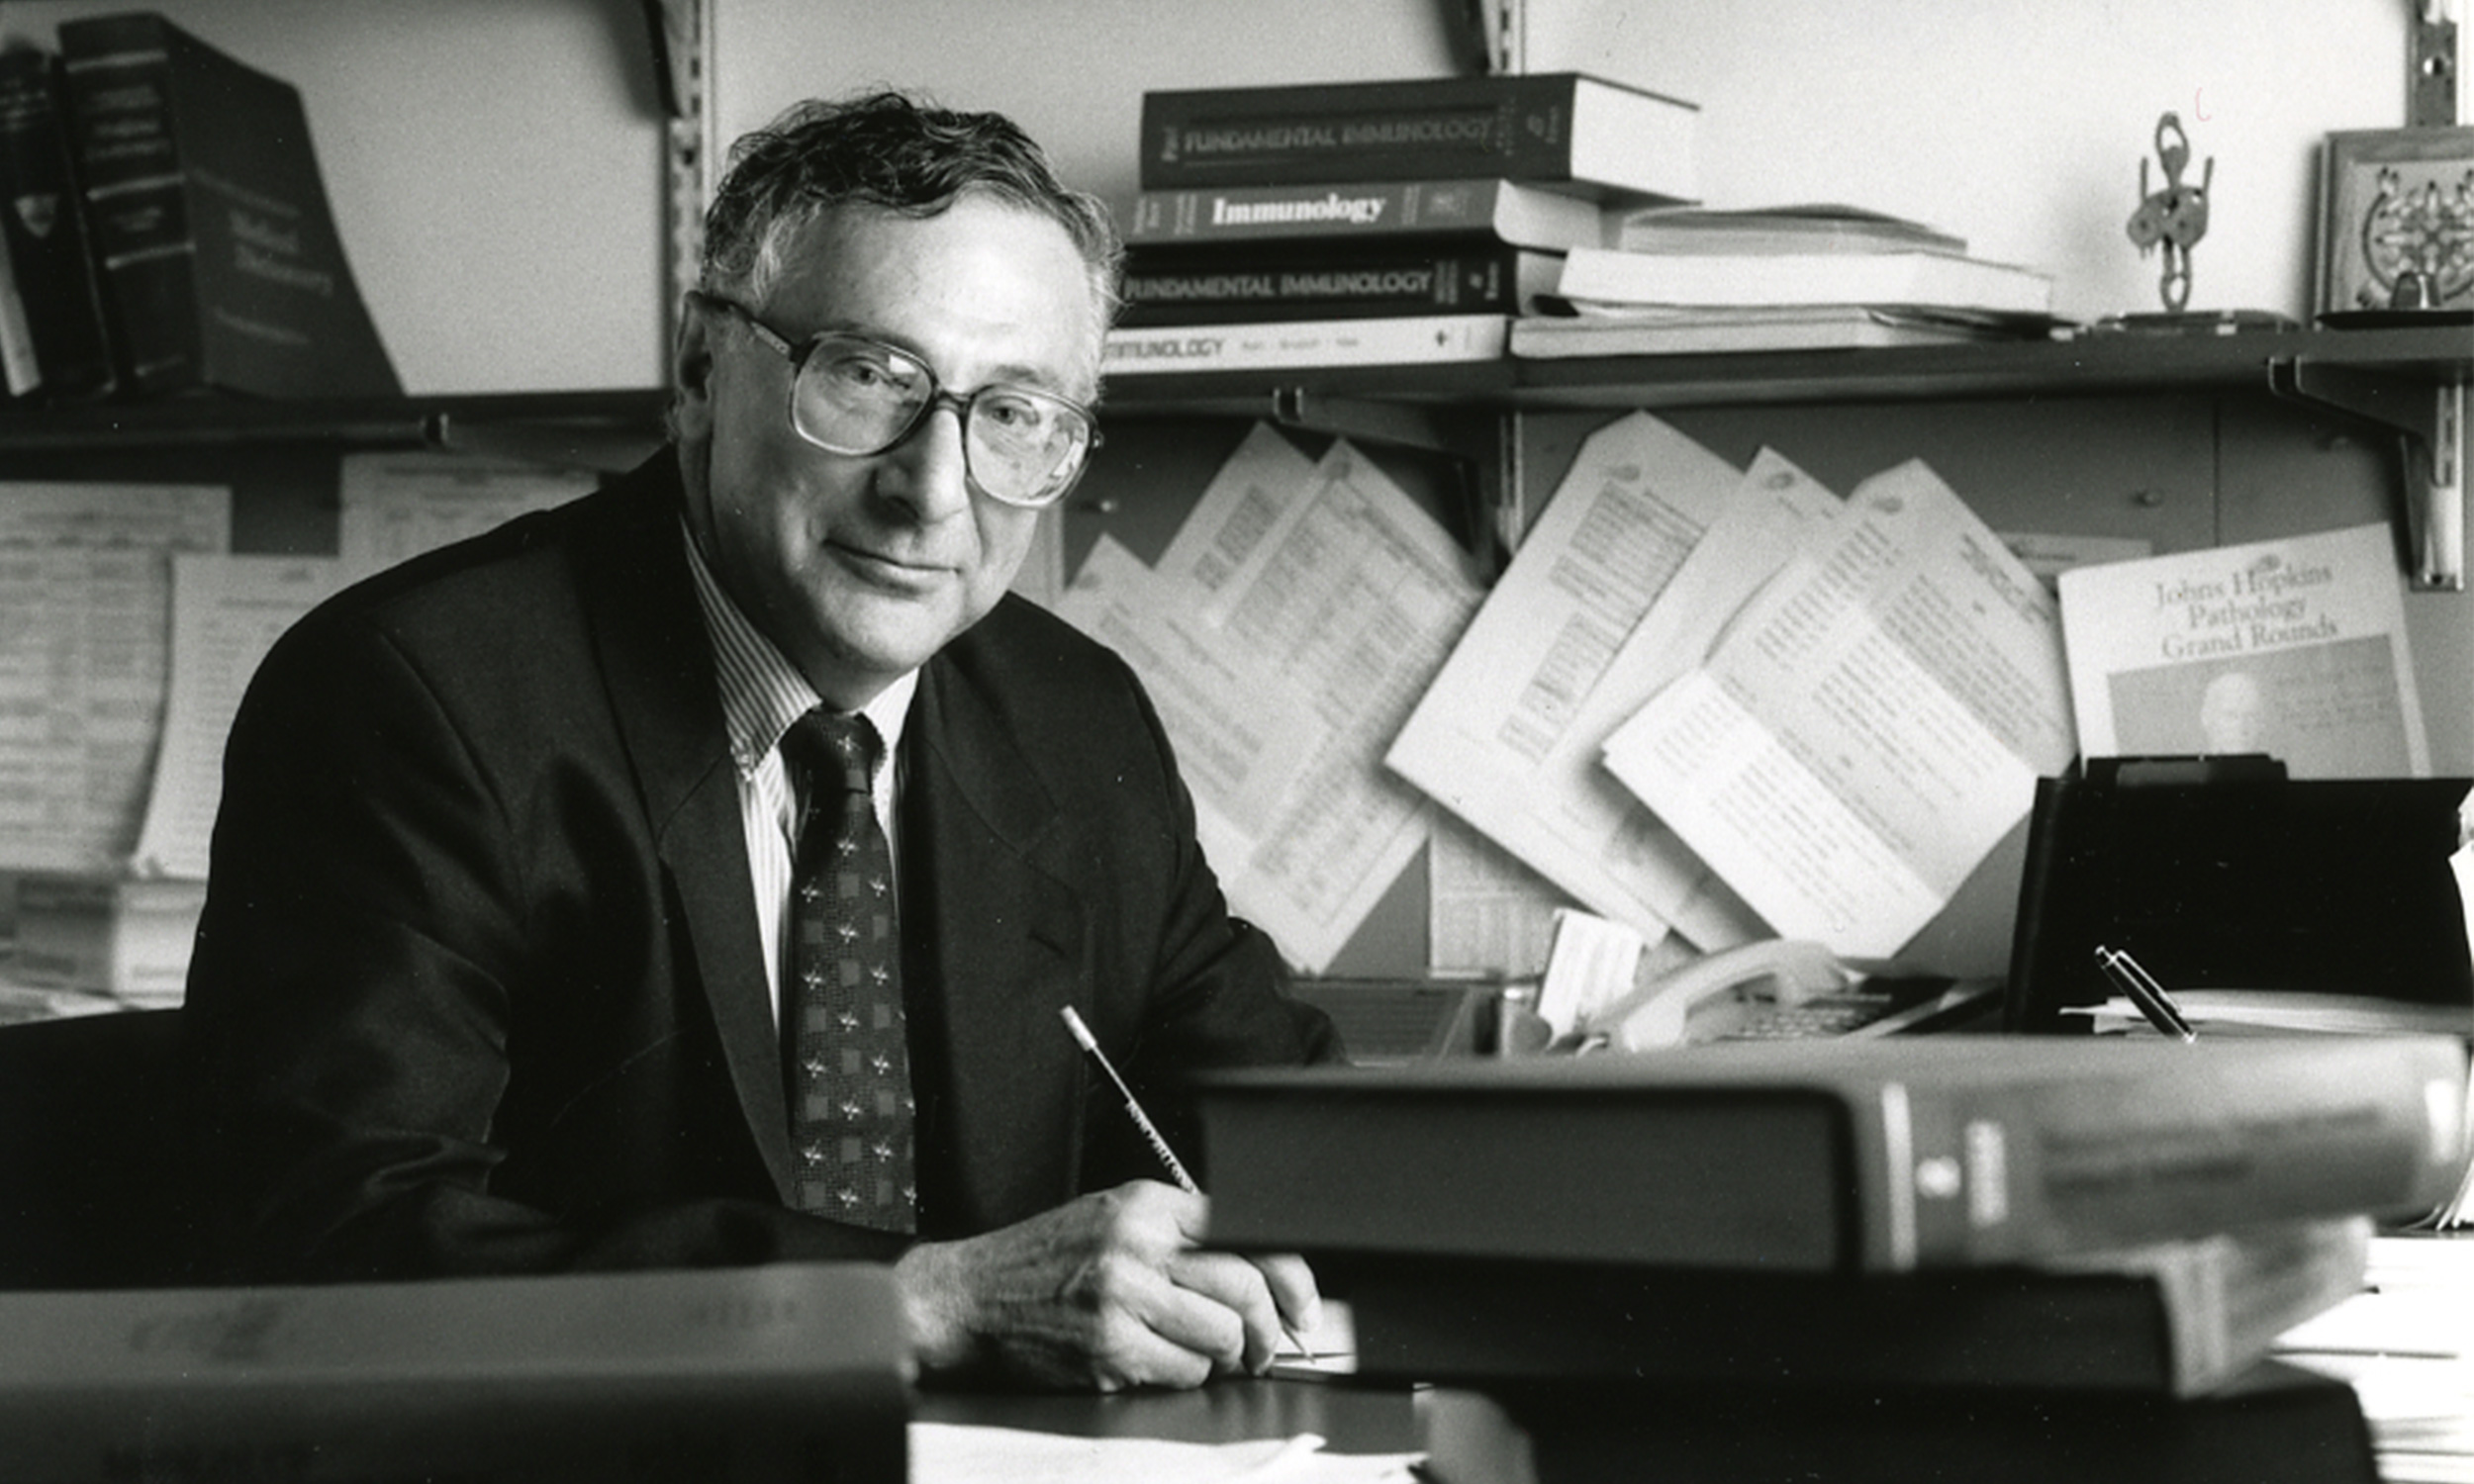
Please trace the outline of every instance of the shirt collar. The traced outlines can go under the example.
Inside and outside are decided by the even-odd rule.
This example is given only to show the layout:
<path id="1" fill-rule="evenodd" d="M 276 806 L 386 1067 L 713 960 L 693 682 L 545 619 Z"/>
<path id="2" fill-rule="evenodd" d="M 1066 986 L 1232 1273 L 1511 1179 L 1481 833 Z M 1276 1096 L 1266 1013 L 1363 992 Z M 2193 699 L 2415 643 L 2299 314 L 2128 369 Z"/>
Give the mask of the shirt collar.
<path id="1" fill-rule="evenodd" d="M 699 604 L 715 657 L 715 670 L 727 736 L 734 764 L 742 777 L 751 777 L 774 751 L 784 730 L 822 701 L 807 680 L 766 636 L 761 633 L 723 590 L 683 521 L 683 531 Z M 919 674 L 914 669 L 898 678 L 861 708 L 879 733 L 886 757 L 896 756 Z"/>

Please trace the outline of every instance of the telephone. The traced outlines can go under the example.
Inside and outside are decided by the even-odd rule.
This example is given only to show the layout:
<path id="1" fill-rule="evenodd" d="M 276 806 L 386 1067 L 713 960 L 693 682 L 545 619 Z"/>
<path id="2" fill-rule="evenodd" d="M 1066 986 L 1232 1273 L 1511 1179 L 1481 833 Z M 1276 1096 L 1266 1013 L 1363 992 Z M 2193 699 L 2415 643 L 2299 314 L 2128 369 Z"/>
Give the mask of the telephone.
<path id="1" fill-rule="evenodd" d="M 1711 954 L 1657 977 L 1597 1011 L 1584 1028 L 1591 1042 L 1601 1040 L 1610 1050 L 1637 1051 L 1679 1045 L 1687 1041 L 1687 1023 L 1693 1013 L 1727 1000 L 1758 999 L 1790 1006 L 1818 995 L 1846 988 L 1862 974 L 1819 942 L 1775 938 Z"/>

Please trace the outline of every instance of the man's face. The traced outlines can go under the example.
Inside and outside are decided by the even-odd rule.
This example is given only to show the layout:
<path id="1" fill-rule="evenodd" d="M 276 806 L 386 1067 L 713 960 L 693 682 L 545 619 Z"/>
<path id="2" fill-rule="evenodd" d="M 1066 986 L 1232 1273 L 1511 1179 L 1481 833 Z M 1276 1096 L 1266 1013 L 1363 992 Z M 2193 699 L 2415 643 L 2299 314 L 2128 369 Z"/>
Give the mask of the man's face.
<path id="1" fill-rule="evenodd" d="M 788 418 L 793 365 L 724 312 L 701 304 L 690 311 L 679 341 L 677 424 L 691 524 L 722 587 L 831 704 L 854 708 L 985 615 L 1002 595 L 1029 548 L 1037 514 L 969 490 L 958 411 L 939 408 L 897 447 L 865 458 L 833 454 L 804 441 Z M 828 213 L 795 240 L 784 276 L 756 314 L 797 345 L 819 330 L 844 330 L 902 347 L 929 365 L 944 388 L 965 396 L 990 383 L 1023 384 L 1086 402 L 1095 393 L 1099 317 L 1087 268 L 1064 230 L 1050 220 L 983 196 L 967 195 L 939 216 L 915 220 L 861 206 Z"/>

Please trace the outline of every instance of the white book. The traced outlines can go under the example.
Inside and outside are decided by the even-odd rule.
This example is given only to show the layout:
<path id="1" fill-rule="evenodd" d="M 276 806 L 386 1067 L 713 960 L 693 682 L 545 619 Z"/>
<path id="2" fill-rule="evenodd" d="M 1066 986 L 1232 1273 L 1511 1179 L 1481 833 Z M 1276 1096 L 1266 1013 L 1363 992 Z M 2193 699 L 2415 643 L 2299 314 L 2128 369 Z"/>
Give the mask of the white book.
<path id="1" fill-rule="evenodd" d="M 1118 328 L 1107 333 L 1101 369 L 1108 375 L 1350 365 L 1373 365 L 1494 360 L 1504 353 L 1511 317 L 1497 314 L 1424 316 Z"/>
<path id="2" fill-rule="evenodd" d="M 2052 279 L 2038 270 L 1935 251 L 1712 254 L 1655 253 L 1575 246 L 1567 256 L 1559 291 L 1565 298 L 1640 304 L 1741 305 L 1831 304 L 1911 305 L 2032 313 L 2050 312 Z"/>
<path id="3" fill-rule="evenodd" d="M 1523 317 L 1513 325 L 1508 345 L 1512 356 L 1536 359 L 1636 354 L 1709 353 L 1906 345 L 2020 337 L 2020 331 L 1996 320 L 1905 314 L 1880 308 L 1853 305 L 1665 313 Z"/>

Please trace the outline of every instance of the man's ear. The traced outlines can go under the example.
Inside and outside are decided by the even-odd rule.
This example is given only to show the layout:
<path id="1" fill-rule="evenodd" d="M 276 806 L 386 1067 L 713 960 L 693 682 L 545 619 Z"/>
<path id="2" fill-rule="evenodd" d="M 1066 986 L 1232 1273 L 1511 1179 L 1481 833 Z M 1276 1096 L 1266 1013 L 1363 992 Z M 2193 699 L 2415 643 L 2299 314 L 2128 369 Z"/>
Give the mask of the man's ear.
<path id="1" fill-rule="evenodd" d="M 714 352 L 713 337 L 714 318 L 691 296 L 680 305 L 671 360 L 673 396 L 670 420 L 674 437 L 690 437 L 710 432 Z"/>

